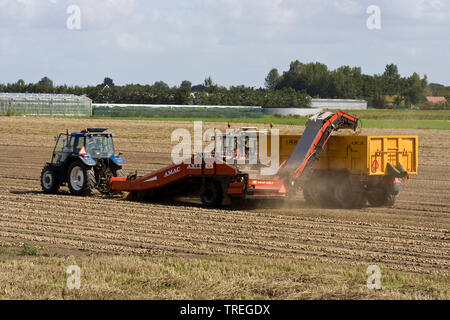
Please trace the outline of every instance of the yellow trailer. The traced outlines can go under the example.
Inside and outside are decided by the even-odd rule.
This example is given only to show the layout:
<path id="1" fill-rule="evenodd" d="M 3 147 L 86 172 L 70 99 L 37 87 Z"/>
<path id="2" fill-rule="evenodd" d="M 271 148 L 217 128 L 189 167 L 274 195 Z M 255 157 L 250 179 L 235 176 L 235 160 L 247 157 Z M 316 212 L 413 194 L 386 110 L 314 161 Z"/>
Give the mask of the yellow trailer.
<path id="1" fill-rule="evenodd" d="M 401 190 L 403 181 L 411 176 L 418 174 L 418 146 L 419 140 L 417 136 L 380 136 L 358 135 L 335 135 L 330 138 L 319 159 L 315 161 L 310 172 L 301 184 L 304 197 L 308 202 L 323 205 L 337 205 L 343 207 L 360 207 L 368 201 L 371 206 L 393 206 Z M 234 134 L 235 153 L 249 159 L 252 152 L 256 152 L 259 160 L 260 135 L 264 132 L 253 128 L 250 130 L 237 130 Z M 289 158 L 302 135 L 279 135 L 279 159 L 281 164 Z M 272 150 L 270 133 L 265 132 L 267 139 L 267 156 L 270 157 Z M 256 144 L 251 145 L 254 140 L 250 138 L 256 136 Z M 239 150 L 239 146 L 245 146 L 245 150 Z"/>
<path id="2" fill-rule="evenodd" d="M 314 168 L 328 170 L 347 170 L 350 174 L 381 175 L 385 175 L 391 164 L 394 168 L 405 169 L 409 175 L 418 175 L 418 136 L 372 136 L 362 135 L 358 136 L 350 135 L 340 135 L 331 137 L 325 149 L 322 153 L 319 160 L 315 162 Z M 301 135 L 279 135 L 279 146 L 280 164 L 288 159 L 292 153 Z M 271 155 L 271 138 L 268 134 L 268 155 Z"/>

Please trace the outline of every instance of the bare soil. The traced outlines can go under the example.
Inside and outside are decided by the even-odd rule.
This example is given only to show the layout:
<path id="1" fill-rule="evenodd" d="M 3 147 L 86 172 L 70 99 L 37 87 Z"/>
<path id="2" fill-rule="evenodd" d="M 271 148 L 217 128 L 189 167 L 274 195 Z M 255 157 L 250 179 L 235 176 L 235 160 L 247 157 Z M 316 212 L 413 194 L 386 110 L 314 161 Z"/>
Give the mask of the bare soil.
<path id="1" fill-rule="evenodd" d="M 53 135 L 66 130 L 76 131 L 89 126 L 109 127 L 116 135 L 116 150 L 123 152 L 129 164 L 126 168 L 127 173 L 146 173 L 169 164 L 171 147 L 170 134 L 176 128 L 193 129 L 191 122 L 173 122 L 90 120 L 9 117 L 0 117 L 0 243 L 18 245 L 24 243 L 70 251 L 97 252 L 114 254 L 149 255 L 208 255 L 259 256 L 278 258 L 291 258 L 308 261 L 382 265 L 390 270 L 449 276 L 450 262 L 450 131 L 418 130 L 389 130 L 373 129 L 363 130 L 362 134 L 420 135 L 420 175 L 407 182 L 395 208 L 365 208 L 358 210 L 325 209 L 308 207 L 301 197 L 281 206 L 271 203 L 250 203 L 239 209 L 225 208 L 218 210 L 204 209 L 197 204 L 186 200 L 156 203 L 129 202 L 120 197 L 108 198 L 98 195 L 86 198 L 72 197 L 64 187 L 57 196 L 41 194 L 39 180 L 41 169 L 50 158 L 54 144 Z M 300 133 L 304 127 L 279 126 L 282 133 Z M 225 130 L 226 124 L 206 123 L 204 129 L 214 127 Z"/>

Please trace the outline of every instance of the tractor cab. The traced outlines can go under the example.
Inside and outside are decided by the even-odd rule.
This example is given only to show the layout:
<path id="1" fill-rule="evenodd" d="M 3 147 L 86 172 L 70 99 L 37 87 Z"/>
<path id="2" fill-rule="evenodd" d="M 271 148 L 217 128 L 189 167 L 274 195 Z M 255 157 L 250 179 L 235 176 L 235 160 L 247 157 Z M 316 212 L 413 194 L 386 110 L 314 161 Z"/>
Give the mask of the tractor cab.
<path id="1" fill-rule="evenodd" d="M 69 157 L 73 155 L 82 155 L 85 159 L 89 159 L 93 160 L 98 159 L 109 159 L 115 155 L 114 144 L 113 140 L 114 134 L 110 133 L 105 133 L 106 128 L 89 128 L 78 132 L 61 134 L 55 138 L 56 144 L 53 154 L 52 163 L 57 164 L 63 163 Z"/>

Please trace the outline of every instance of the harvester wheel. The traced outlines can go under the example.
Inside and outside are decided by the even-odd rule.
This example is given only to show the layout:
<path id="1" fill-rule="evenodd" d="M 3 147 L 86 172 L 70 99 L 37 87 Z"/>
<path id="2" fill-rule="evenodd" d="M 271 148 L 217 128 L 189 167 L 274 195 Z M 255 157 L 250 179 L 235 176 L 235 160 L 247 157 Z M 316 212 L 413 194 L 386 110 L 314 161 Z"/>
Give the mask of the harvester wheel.
<path id="1" fill-rule="evenodd" d="M 96 184 L 95 172 L 93 167 L 89 167 L 85 165 L 79 161 L 76 161 L 70 165 L 68 172 L 68 183 L 71 194 L 77 196 L 85 196 L 90 195 Z"/>
<path id="2" fill-rule="evenodd" d="M 223 194 L 221 186 L 217 182 L 213 181 L 207 181 L 205 185 L 201 194 L 201 200 L 204 206 L 209 207 L 220 207 L 223 201 Z"/>
<path id="3" fill-rule="evenodd" d="M 41 186 L 44 193 L 49 194 L 56 194 L 58 191 L 60 186 L 59 183 L 59 177 L 57 169 L 54 168 L 48 165 L 46 165 L 43 169 L 41 173 Z"/>
<path id="4" fill-rule="evenodd" d="M 108 180 L 106 186 L 103 190 L 100 190 L 103 194 L 108 195 L 115 195 L 119 196 L 124 194 L 120 191 L 113 191 L 110 182 L 110 178 L 115 177 L 126 177 L 125 173 L 122 168 L 123 167 L 113 167 L 115 168 L 108 169 L 107 180 Z"/>
<path id="5" fill-rule="evenodd" d="M 310 205 L 316 205 L 320 203 L 320 195 L 317 189 L 313 186 L 306 186 L 306 184 L 303 188 L 303 195 L 306 202 Z"/>

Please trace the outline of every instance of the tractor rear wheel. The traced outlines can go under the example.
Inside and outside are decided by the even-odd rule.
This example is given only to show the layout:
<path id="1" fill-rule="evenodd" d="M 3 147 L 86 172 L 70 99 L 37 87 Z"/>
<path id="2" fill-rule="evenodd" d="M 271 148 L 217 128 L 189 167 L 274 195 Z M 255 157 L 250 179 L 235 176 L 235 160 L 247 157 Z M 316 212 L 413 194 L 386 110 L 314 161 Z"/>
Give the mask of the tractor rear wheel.
<path id="1" fill-rule="evenodd" d="M 46 165 L 43 169 L 41 173 L 41 186 L 44 193 L 49 194 L 56 194 L 58 191 L 60 186 L 59 183 L 59 177 L 57 169 L 54 168 L 48 165 Z"/>
<path id="2" fill-rule="evenodd" d="M 94 169 L 93 167 L 89 167 L 85 165 L 79 161 L 76 161 L 69 166 L 68 175 L 68 183 L 71 194 L 77 196 L 87 196 L 91 194 L 96 185 L 96 181 Z"/>
<path id="3" fill-rule="evenodd" d="M 223 201 L 223 192 L 221 186 L 215 181 L 207 181 L 204 186 L 201 195 L 201 200 L 204 206 L 209 207 L 220 207 Z"/>

